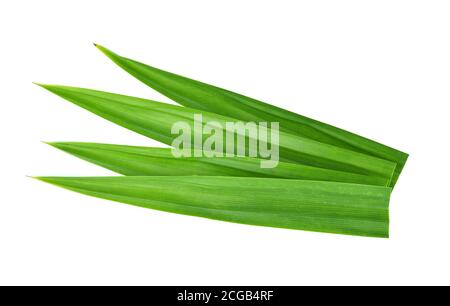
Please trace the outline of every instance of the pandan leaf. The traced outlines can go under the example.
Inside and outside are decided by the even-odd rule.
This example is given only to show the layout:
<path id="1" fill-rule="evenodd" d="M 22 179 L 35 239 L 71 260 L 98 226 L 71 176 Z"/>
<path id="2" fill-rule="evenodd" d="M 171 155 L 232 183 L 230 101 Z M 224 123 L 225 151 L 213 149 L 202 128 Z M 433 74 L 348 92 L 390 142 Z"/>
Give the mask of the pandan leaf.
<path id="1" fill-rule="evenodd" d="M 175 213 L 246 224 L 322 232 L 375 237 L 389 237 L 389 215 L 388 210 L 391 188 L 331 182 L 323 182 L 281 179 L 194 176 L 190 177 L 137 177 L 126 176 L 122 177 L 39 177 L 42 181 L 84 194 L 152 209 Z"/>
<path id="2" fill-rule="evenodd" d="M 172 134 L 172 125 L 180 121 L 184 122 L 194 131 L 199 122 L 194 119 L 199 110 L 156 102 L 139 98 L 79 88 L 53 85 L 41 85 L 41 86 L 75 104 L 104 118 L 124 127 L 169 145 L 179 136 Z M 281 161 L 293 162 L 305 165 L 378 177 L 391 180 L 396 164 L 382 159 L 297 136 L 280 131 L 279 138 L 279 150 Z M 225 126 L 226 122 L 235 122 L 236 119 L 202 111 L 203 125 L 210 121 L 219 126 Z M 245 134 L 247 148 L 253 138 Z M 228 133 L 224 131 L 223 138 Z"/>
<path id="3" fill-rule="evenodd" d="M 182 105 L 219 114 L 236 118 L 240 120 L 258 122 L 262 121 L 273 122 L 279 122 L 281 130 L 295 135 L 374 156 L 397 163 L 391 186 L 395 185 L 406 162 L 408 154 L 363 137 L 341 129 L 297 114 L 233 92 L 155 68 L 121 56 L 99 45 L 95 46 L 114 62 L 129 73 L 144 83 Z"/>
<path id="4" fill-rule="evenodd" d="M 189 176 L 193 175 L 206 176 L 266 177 L 271 178 L 283 178 L 307 180 L 330 181 L 364 184 L 370 185 L 389 186 L 389 180 L 377 177 L 350 173 L 284 162 L 280 162 L 276 168 L 266 169 L 260 167 L 261 160 L 256 158 L 242 157 L 208 158 L 203 157 L 175 158 L 172 153 L 170 148 L 157 148 L 91 143 L 69 142 L 54 142 L 48 144 L 80 158 L 118 173 L 129 176 Z"/>

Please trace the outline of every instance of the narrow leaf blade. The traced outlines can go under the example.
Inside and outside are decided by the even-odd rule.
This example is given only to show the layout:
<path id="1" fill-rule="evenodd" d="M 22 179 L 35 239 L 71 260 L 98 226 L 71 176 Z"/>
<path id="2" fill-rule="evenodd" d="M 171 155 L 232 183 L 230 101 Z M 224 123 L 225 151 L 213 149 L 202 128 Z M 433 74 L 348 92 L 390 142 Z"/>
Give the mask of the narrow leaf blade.
<path id="1" fill-rule="evenodd" d="M 37 179 L 77 192 L 92 196 L 152 209 L 175 213 L 245 224 L 321 232 L 387 238 L 389 234 L 389 200 L 391 188 L 340 183 L 260 178 L 202 177 L 131 177 L 90 177 L 86 178 L 72 177 L 42 177 Z"/>
<path id="2" fill-rule="evenodd" d="M 261 168 L 261 159 L 246 157 L 207 158 L 203 157 L 179 158 L 174 157 L 170 148 L 154 148 L 106 144 L 69 142 L 54 142 L 48 144 L 77 157 L 121 174 L 131 176 L 189 176 L 193 175 L 208 176 L 264 177 L 273 178 L 283 178 L 309 180 L 342 182 L 384 186 L 388 186 L 389 180 L 384 178 L 357 174 L 308 166 L 297 164 L 281 162 L 274 169 Z"/>

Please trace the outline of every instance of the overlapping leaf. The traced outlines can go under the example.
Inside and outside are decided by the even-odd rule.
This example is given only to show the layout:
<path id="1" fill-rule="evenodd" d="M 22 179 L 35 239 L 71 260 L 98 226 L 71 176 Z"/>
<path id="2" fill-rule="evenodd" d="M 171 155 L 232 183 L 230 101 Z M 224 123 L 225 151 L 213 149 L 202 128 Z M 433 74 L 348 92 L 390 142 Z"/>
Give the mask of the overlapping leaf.
<path id="1" fill-rule="evenodd" d="M 60 177 L 41 177 L 40 180 L 87 195 L 162 211 L 246 224 L 322 232 L 375 237 L 389 237 L 389 215 L 388 210 L 391 188 L 341 183 L 261 178 L 211 177 L 192 176 L 170 177 L 125 177 L 98 177 L 94 178 Z"/>
<path id="2" fill-rule="evenodd" d="M 372 176 L 362 175 L 290 163 L 280 162 L 276 168 L 269 169 L 260 167 L 261 160 L 256 158 L 244 157 L 204 158 L 199 157 L 183 158 L 174 158 L 170 148 L 154 148 L 106 144 L 88 143 L 60 142 L 49 144 L 68 153 L 121 174 L 129 176 L 187 176 L 191 175 L 210 176 L 262 177 L 343 182 L 364 184 L 371 185 L 388 186 L 390 180 Z"/>
<path id="3" fill-rule="evenodd" d="M 409 155 L 400 151 L 363 137 L 335 127 L 291 112 L 239 94 L 152 67 L 118 55 L 102 46 L 96 46 L 113 61 L 132 75 L 149 86 L 182 105 L 231 117 L 241 120 L 258 122 L 262 121 L 279 122 L 281 130 L 295 135 L 374 156 L 397 163 L 391 184 L 394 187 Z"/>
<path id="4" fill-rule="evenodd" d="M 133 97 L 80 88 L 51 85 L 41 85 L 43 87 L 77 105 L 119 125 L 164 143 L 170 145 L 178 135 L 172 134 L 172 127 L 174 123 L 182 121 L 189 125 L 195 131 L 196 120 L 194 115 L 198 114 L 199 110 L 176 106 Z M 395 169 L 395 163 L 371 156 L 323 143 L 317 141 L 283 132 L 280 132 L 280 156 L 282 161 L 293 162 L 305 165 L 378 177 L 390 180 Z M 202 125 L 213 121 L 223 127 L 227 122 L 236 121 L 236 119 L 202 111 L 203 120 Z M 250 143 L 252 137 L 246 134 L 246 146 Z M 224 138 L 228 132 L 224 130 Z"/>
<path id="5" fill-rule="evenodd" d="M 245 224 L 371 237 L 389 237 L 389 200 L 391 192 L 407 160 L 407 154 L 358 135 L 233 92 L 171 73 L 122 57 L 103 47 L 96 46 L 118 65 L 141 81 L 185 107 L 176 106 L 134 97 L 80 88 L 52 85 L 40 85 L 69 101 L 116 124 L 171 146 L 178 135 L 172 130 L 175 124 L 182 122 L 194 133 L 207 127 L 224 140 L 232 137 L 234 155 L 245 155 L 250 152 L 250 145 L 262 141 L 246 131 L 229 131 L 223 128 L 230 122 L 276 122 L 280 124 L 279 143 L 280 163 L 274 168 L 260 167 L 268 156 L 257 158 L 241 156 L 223 157 L 230 152 L 228 147 L 214 146 L 214 154 L 202 152 L 204 141 L 210 136 L 203 134 L 199 142 L 193 134 L 189 139 L 190 149 L 195 157 L 174 157 L 172 149 L 89 143 L 59 142 L 49 144 L 68 153 L 126 176 L 120 177 L 42 177 L 38 179 L 79 193 L 156 210 Z M 246 146 L 244 154 L 237 148 L 239 136 Z M 268 139 L 266 145 L 279 147 Z M 266 134 L 271 135 L 270 127 Z"/>

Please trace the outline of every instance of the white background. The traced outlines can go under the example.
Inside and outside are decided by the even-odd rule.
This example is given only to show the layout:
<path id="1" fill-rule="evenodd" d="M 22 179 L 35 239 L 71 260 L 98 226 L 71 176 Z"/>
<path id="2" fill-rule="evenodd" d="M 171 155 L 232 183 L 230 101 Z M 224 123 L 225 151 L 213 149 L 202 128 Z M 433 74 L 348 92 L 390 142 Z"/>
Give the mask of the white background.
<path id="1" fill-rule="evenodd" d="M 450 3 L 446 1 L 229 1 L 19 1 L 0 1 L 1 121 L 0 284 L 107 285 L 372 285 L 450 284 L 450 207 L 448 192 L 450 73 Z M 164 101 L 170 101 L 123 72 L 92 46 L 97 42 L 119 53 L 155 66 L 239 92 L 358 133 L 410 153 L 410 159 L 391 199 L 391 238 L 386 240 L 314 233 L 239 225 L 147 210 L 79 195 L 30 179 L 25 175 L 108 175 L 113 174 L 51 148 L 39 141 L 89 141 L 143 145 L 158 144 L 97 117 L 33 85 L 31 81 L 88 87 Z"/>

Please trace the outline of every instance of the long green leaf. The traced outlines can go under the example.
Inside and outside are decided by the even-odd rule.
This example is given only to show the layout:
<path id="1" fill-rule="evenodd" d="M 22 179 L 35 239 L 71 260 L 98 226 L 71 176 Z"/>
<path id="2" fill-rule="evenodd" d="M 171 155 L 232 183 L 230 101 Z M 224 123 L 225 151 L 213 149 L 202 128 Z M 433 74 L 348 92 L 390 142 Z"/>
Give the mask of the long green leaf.
<path id="1" fill-rule="evenodd" d="M 199 110 L 166 104 L 143 99 L 80 88 L 52 85 L 40 85 L 48 90 L 83 108 L 124 127 L 169 145 L 179 136 L 171 133 L 173 124 L 182 121 L 189 125 L 191 130 L 195 129 L 196 121 L 193 115 L 198 114 Z M 395 163 L 360 153 L 326 144 L 305 138 L 286 133 L 280 131 L 280 143 L 279 147 L 281 160 L 291 162 L 318 167 L 379 177 L 390 180 L 395 168 Z M 212 122 L 221 126 L 225 126 L 227 122 L 235 122 L 236 119 L 202 111 L 203 123 Z M 247 134 L 246 139 L 246 144 L 250 144 L 250 138 Z"/>
<path id="2" fill-rule="evenodd" d="M 408 157 L 407 154 L 369 139 L 318 121 L 294 113 L 230 91 L 200 82 L 155 68 L 121 56 L 99 45 L 96 45 L 106 56 L 129 73 L 144 83 L 182 105 L 236 118 L 241 120 L 258 122 L 262 121 L 279 122 L 281 131 L 293 133 L 300 136 L 385 159 L 397 163 L 391 186 L 395 185 Z"/>
<path id="3" fill-rule="evenodd" d="M 392 188 L 341 183 L 261 178 L 209 177 L 137 177 L 125 176 L 123 177 L 94 177 L 90 178 L 68 177 L 41 177 L 40 180 L 81 193 L 92 196 L 162 211 L 246 224 L 332 233 L 378 237 L 389 237 L 389 199 Z"/>
<path id="4" fill-rule="evenodd" d="M 174 158 L 170 148 L 154 148 L 106 144 L 71 142 L 54 142 L 48 144 L 82 159 L 106 168 L 120 174 L 131 176 L 188 176 L 193 175 L 210 176 L 262 177 L 341 182 L 383 186 L 389 186 L 389 180 L 378 177 L 362 175 L 284 162 L 280 162 L 276 168 L 268 169 L 260 168 L 261 160 L 256 158 L 242 157 L 208 158 L 201 157 L 181 158 Z"/>

